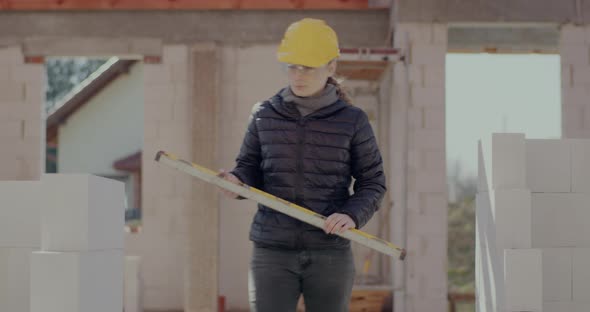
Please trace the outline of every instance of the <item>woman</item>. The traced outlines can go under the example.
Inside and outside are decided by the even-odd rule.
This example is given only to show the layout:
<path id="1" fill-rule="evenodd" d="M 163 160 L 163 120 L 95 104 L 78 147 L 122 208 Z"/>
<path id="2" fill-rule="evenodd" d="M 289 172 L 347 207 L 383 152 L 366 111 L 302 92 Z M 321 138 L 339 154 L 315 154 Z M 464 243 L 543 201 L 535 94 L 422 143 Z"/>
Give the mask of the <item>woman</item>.
<path id="1" fill-rule="evenodd" d="M 364 226 L 378 208 L 386 190 L 381 157 L 371 126 L 365 113 L 361 109 L 354 107 L 333 76 L 336 69 L 336 60 L 339 55 L 338 40 L 334 31 L 321 20 L 304 19 L 292 24 L 287 30 L 278 50 L 278 60 L 285 64 L 289 85 L 267 101 L 255 106 L 234 169 L 227 174 L 223 169 L 220 174 L 230 181 L 247 184 L 317 212 L 327 217 L 322 230 L 260 205 L 251 226 L 250 237 L 254 244 L 249 277 L 251 310 L 259 312 L 295 311 L 299 295 L 303 294 L 307 312 L 347 311 L 355 275 L 354 263 L 349 241 L 334 234 Z M 352 176 L 355 180 L 353 195 L 348 194 Z M 223 190 L 226 197 L 239 198 L 236 194 Z"/>

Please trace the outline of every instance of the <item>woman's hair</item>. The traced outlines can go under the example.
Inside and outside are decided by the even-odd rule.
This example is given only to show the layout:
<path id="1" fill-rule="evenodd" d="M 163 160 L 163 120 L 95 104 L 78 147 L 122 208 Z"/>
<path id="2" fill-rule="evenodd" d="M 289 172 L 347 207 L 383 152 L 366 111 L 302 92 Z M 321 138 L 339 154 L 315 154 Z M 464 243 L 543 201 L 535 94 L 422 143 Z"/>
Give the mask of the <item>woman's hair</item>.
<path id="1" fill-rule="evenodd" d="M 331 76 L 331 77 L 328 78 L 327 83 L 335 86 L 340 99 L 348 103 L 348 104 L 352 105 L 352 100 L 345 89 L 342 86 L 339 81 L 335 78 Z"/>

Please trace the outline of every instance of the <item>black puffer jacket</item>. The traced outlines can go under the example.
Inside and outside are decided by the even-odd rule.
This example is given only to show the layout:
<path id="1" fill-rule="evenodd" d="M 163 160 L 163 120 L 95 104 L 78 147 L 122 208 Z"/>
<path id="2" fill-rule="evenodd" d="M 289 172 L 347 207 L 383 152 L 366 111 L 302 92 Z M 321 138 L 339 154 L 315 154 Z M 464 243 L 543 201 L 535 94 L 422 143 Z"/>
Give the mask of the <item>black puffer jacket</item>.
<path id="1" fill-rule="evenodd" d="M 381 157 L 374 134 L 365 112 L 340 100 L 302 118 L 294 103 L 284 103 L 278 93 L 268 101 L 255 106 L 237 160 L 237 165 L 231 172 L 245 183 L 305 207 L 325 216 L 338 212 L 349 215 L 360 228 L 365 225 L 379 207 L 386 189 Z M 338 236 L 325 234 L 322 230 L 260 205 L 250 229 L 250 239 L 257 244 L 293 249 L 347 248 L 351 242 Z M 355 180 L 353 195 L 348 194 L 352 176 Z"/>

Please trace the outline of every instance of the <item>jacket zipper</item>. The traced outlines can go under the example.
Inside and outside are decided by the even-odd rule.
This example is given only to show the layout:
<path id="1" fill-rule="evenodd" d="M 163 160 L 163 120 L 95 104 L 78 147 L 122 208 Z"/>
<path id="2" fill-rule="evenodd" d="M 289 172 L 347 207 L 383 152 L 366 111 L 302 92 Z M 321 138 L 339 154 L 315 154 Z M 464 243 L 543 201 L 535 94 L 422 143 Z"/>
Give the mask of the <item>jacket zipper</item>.
<path id="1" fill-rule="evenodd" d="M 296 163 L 296 172 L 297 172 L 295 184 L 295 202 L 300 205 L 304 204 L 303 203 L 304 197 L 303 191 L 304 185 L 304 170 L 303 161 L 305 141 L 305 124 L 306 120 L 302 118 L 297 121 L 297 140 Z M 301 240 L 302 231 L 300 229 L 296 235 L 295 245 L 296 249 L 302 249 L 303 246 Z M 299 226 L 301 229 L 301 222 L 299 222 Z"/>

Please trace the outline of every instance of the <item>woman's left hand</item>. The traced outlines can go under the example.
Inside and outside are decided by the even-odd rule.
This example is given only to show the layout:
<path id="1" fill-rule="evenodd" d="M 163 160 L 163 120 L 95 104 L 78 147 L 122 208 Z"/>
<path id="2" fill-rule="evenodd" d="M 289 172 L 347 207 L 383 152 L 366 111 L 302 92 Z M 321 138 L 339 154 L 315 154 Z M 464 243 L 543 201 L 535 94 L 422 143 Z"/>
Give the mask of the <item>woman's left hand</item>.
<path id="1" fill-rule="evenodd" d="M 351 228 L 355 228 L 356 226 L 355 222 L 346 214 L 334 213 L 328 217 L 325 221 L 324 226 L 324 230 L 327 234 L 342 233 Z"/>

